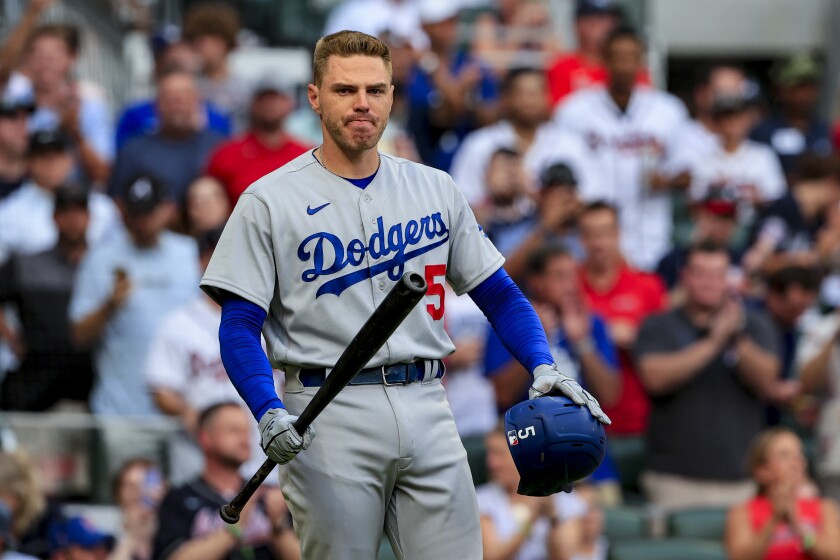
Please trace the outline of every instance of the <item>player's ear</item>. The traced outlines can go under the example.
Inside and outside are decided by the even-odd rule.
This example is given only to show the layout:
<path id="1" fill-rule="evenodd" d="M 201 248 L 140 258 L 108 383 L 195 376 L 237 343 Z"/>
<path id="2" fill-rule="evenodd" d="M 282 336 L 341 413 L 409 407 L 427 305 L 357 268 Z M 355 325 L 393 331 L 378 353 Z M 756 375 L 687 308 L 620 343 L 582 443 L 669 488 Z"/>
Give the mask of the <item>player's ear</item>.
<path id="1" fill-rule="evenodd" d="M 320 115 L 321 113 L 320 108 L 319 89 L 317 85 L 310 83 L 307 87 L 307 94 L 310 105 L 315 112 Z"/>

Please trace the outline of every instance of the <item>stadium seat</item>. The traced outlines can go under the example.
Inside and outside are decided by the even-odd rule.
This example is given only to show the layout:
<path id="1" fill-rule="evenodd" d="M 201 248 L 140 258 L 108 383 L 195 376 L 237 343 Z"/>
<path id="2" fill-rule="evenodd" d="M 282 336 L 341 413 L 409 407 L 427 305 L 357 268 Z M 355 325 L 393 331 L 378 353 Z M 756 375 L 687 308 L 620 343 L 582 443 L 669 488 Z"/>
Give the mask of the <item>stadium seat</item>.
<path id="1" fill-rule="evenodd" d="M 672 512 L 668 515 L 667 524 L 667 534 L 671 537 L 699 539 L 707 539 L 721 542 L 724 536 L 727 508 L 691 508 Z"/>
<path id="2" fill-rule="evenodd" d="M 637 508 L 623 507 L 605 508 L 605 524 L 604 533 L 608 540 L 612 543 L 623 540 L 632 539 L 641 539 L 648 536 L 648 520 L 644 511 Z"/>
<path id="3" fill-rule="evenodd" d="M 646 539 L 644 540 L 619 542 L 611 546 L 609 560 L 726 560 L 726 554 L 722 544 L 703 540 L 683 539 Z"/>
<path id="4" fill-rule="evenodd" d="M 609 436 L 608 441 L 608 450 L 618 470 L 622 491 L 626 495 L 642 495 L 639 483 L 639 475 L 643 469 L 646 445 L 643 437 L 621 437 Z"/>
<path id="5" fill-rule="evenodd" d="M 484 436 L 469 436 L 461 439 L 467 453 L 468 461 L 471 471 L 475 487 L 481 485 L 488 481 L 488 477 L 486 463 L 486 455 L 485 440 Z"/>

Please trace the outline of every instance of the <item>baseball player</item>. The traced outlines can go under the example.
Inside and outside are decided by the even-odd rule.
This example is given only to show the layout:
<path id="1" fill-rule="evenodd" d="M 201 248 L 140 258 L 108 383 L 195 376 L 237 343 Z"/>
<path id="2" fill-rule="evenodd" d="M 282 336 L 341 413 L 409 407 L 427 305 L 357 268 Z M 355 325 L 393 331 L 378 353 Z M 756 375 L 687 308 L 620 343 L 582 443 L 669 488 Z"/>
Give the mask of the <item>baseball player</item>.
<path id="1" fill-rule="evenodd" d="M 481 538 L 475 494 L 467 461 L 440 380 L 444 373 L 441 360 L 455 349 L 444 331 L 443 318 L 446 303 L 444 282 L 473 298 L 516 358 L 534 375 L 531 398 L 558 391 L 592 412 L 601 422 L 610 423 L 595 399 L 554 366 L 546 338 L 534 310 L 502 268 L 503 258 L 483 233 L 455 184 L 446 173 L 376 151 L 394 100 L 389 49 L 377 39 L 359 32 L 342 31 L 320 39 L 314 50 L 314 82 L 308 86 L 308 99 L 322 123 L 323 144 L 252 184 L 239 199 L 200 285 L 223 306 L 219 333 L 222 357 L 230 378 L 260 424 L 264 452 L 280 465 L 280 484 L 292 512 L 304 559 L 375 559 L 384 530 L 399 558 L 481 560 Z M 424 275 L 429 287 L 427 295 L 384 346 L 302 435 L 292 426 L 352 338 L 406 270 Z M 278 398 L 271 378 L 272 365 L 286 371 L 285 403 Z M 260 347 L 260 330 L 267 340 L 269 360 Z"/>

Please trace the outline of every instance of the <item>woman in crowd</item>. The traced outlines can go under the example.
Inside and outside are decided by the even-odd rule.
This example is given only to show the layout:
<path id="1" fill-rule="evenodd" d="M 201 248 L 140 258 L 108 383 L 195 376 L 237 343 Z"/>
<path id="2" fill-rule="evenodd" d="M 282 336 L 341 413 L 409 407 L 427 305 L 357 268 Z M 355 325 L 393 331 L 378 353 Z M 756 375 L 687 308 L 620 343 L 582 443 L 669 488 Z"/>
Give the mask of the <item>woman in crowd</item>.
<path id="1" fill-rule="evenodd" d="M 817 497 L 806 475 L 806 461 L 798 435 L 785 428 L 773 428 L 761 433 L 754 442 L 748 457 L 750 470 L 758 488 L 757 495 L 749 501 L 732 509 L 727 519 L 725 542 L 730 560 L 834 560 L 840 557 L 840 519 L 837 506 L 833 501 Z"/>
<path id="2" fill-rule="evenodd" d="M 157 512 L 159 503 L 167 488 L 159 468 L 153 461 L 143 458 L 136 458 L 125 461 L 115 477 L 112 491 L 114 500 L 122 515 L 123 530 L 111 555 L 110 560 L 152 560 L 153 540 L 157 526 Z"/>
<path id="3" fill-rule="evenodd" d="M 520 477 L 507 446 L 503 426 L 486 435 L 487 465 L 490 477 L 490 482 L 477 488 L 477 493 L 484 553 L 484 560 L 569 560 L 581 541 L 582 520 L 588 505 L 574 494 L 561 493 L 542 498 L 518 495 L 517 490 Z"/>

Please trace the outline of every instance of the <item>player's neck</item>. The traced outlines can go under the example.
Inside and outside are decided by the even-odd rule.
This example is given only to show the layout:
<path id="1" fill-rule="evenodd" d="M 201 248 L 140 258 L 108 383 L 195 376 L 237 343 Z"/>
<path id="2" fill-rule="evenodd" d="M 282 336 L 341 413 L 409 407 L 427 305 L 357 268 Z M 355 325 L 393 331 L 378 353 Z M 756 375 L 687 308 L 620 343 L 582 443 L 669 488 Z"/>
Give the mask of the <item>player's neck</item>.
<path id="1" fill-rule="evenodd" d="M 376 148 L 357 152 L 346 152 L 332 142 L 325 142 L 315 151 L 315 155 L 326 169 L 334 174 L 347 179 L 359 179 L 369 177 L 377 171 L 379 164 L 379 155 Z"/>

